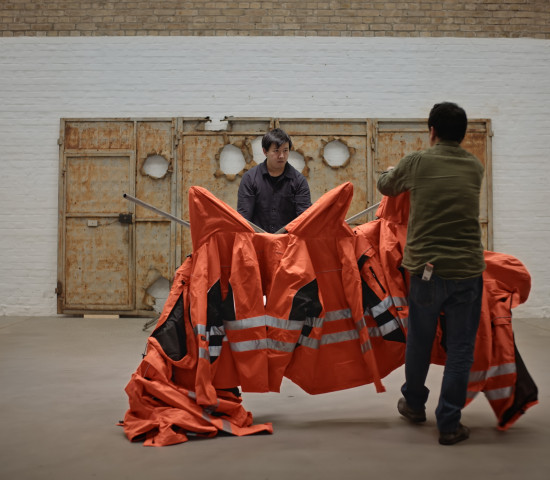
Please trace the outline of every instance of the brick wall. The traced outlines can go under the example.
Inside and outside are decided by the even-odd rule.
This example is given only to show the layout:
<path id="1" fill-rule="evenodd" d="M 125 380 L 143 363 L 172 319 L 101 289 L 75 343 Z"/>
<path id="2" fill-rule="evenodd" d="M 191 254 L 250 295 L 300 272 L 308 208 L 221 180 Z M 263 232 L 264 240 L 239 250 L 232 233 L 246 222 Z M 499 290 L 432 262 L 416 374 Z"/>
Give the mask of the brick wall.
<path id="1" fill-rule="evenodd" d="M 89 0 L 2 0 L 0 7 L 0 36 L 130 36 L 134 35 L 225 36 L 354 36 L 361 37 L 384 36 L 421 37 L 496 37 L 512 38 L 525 37 L 544 39 L 550 39 L 550 0 L 457 0 L 381 1 L 375 2 L 335 0 L 316 1 L 300 0 L 276 1 L 220 1 L 123 0 L 113 1 Z"/>

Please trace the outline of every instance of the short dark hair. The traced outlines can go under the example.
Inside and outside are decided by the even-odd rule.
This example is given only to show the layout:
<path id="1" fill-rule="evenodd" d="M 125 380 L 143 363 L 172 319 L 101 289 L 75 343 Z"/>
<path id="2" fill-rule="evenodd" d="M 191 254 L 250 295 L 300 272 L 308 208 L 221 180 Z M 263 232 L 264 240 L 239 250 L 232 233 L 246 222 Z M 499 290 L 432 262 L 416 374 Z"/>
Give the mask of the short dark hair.
<path id="1" fill-rule="evenodd" d="M 274 143 L 279 147 L 285 143 L 289 143 L 289 148 L 292 148 L 292 142 L 288 134 L 280 128 L 277 128 L 267 132 L 262 139 L 262 148 L 269 151 L 270 146 Z"/>
<path id="2" fill-rule="evenodd" d="M 448 102 L 434 104 L 430 112 L 428 122 L 428 127 L 434 127 L 436 134 L 441 140 L 454 141 L 461 143 L 465 136 L 467 128 L 467 119 L 466 112 L 461 107 L 454 103 Z"/>

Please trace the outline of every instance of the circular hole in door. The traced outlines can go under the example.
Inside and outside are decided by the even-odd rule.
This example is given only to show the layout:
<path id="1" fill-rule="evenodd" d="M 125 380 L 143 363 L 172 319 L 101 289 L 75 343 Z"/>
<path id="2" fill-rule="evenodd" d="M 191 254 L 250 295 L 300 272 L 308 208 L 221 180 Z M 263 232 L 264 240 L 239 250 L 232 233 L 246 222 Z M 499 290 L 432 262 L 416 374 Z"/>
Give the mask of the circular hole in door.
<path id="1" fill-rule="evenodd" d="M 291 151 L 289 154 L 288 164 L 289 162 L 294 168 L 300 172 L 302 172 L 305 166 L 305 160 L 303 156 L 304 155 L 302 155 L 296 151 Z"/>
<path id="2" fill-rule="evenodd" d="M 246 163 L 243 153 L 239 148 L 230 144 L 225 145 L 220 154 L 220 168 L 223 173 L 227 175 L 235 175 L 243 170 Z"/>
<path id="3" fill-rule="evenodd" d="M 335 167 L 339 167 L 344 165 L 348 160 L 350 156 L 350 152 L 348 147 L 342 142 L 337 140 L 333 140 L 325 145 L 323 155 L 325 160 L 330 166 Z"/>
<path id="4" fill-rule="evenodd" d="M 166 174 L 168 170 L 169 166 L 169 162 L 163 156 L 156 154 L 152 154 L 147 157 L 144 162 L 143 168 L 143 172 L 148 175 L 154 178 L 163 178 Z"/>

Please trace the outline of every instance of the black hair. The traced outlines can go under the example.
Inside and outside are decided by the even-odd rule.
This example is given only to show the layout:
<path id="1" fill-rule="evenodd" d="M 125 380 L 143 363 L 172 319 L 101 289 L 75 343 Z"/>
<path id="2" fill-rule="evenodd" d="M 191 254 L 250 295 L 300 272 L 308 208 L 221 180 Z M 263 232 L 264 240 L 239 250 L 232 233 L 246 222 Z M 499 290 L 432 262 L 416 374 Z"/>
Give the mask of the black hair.
<path id="1" fill-rule="evenodd" d="M 263 136 L 262 141 L 262 148 L 268 151 L 270 147 L 274 142 L 278 148 L 285 143 L 289 143 L 289 148 L 292 148 L 292 142 L 288 134 L 281 129 L 277 128 L 268 132 Z"/>
<path id="2" fill-rule="evenodd" d="M 467 119 L 466 112 L 461 107 L 454 103 L 448 102 L 434 104 L 430 112 L 428 122 L 428 127 L 434 127 L 437 136 L 442 140 L 461 142 L 465 136 L 467 128 Z"/>

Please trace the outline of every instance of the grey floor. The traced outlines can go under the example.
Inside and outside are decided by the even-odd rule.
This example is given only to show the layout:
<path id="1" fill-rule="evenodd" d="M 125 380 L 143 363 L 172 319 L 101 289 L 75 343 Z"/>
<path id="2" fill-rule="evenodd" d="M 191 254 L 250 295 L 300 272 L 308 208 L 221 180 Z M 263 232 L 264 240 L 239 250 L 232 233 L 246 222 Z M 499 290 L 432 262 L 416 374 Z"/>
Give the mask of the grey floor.
<path id="1" fill-rule="evenodd" d="M 368 479 L 489 479 L 550 479 L 550 417 L 549 410 L 550 319 L 513 320 L 516 342 L 528 369 L 539 387 L 539 405 L 533 406 L 507 433 L 496 430 L 496 419 L 485 398 L 480 396 L 464 410 L 463 422 L 471 428 L 471 439 L 449 448 L 438 445 L 433 413 L 442 370 L 432 366 L 428 382 L 433 393 L 428 404 L 429 417 L 426 424 L 414 427 L 398 416 L 395 408 L 404 371 L 399 369 L 383 380 L 388 392 L 378 395 L 372 385 L 325 395 L 309 396 L 290 382 L 284 382 L 281 394 L 244 394 L 244 406 L 253 413 L 256 422 L 273 422 L 275 434 L 244 437 L 219 437 L 160 448 L 149 448 L 129 442 L 116 422 L 122 418 L 128 406 L 124 388 L 140 361 L 149 332 L 141 331 L 146 319 L 92 319 L 60 317 L 0 317 L 0 479 L 202 479 Z"/>

